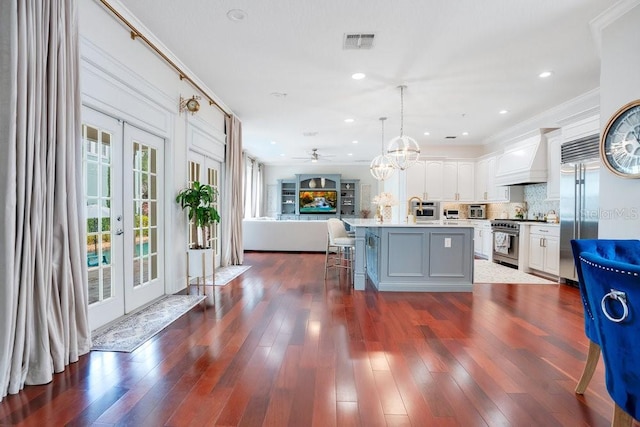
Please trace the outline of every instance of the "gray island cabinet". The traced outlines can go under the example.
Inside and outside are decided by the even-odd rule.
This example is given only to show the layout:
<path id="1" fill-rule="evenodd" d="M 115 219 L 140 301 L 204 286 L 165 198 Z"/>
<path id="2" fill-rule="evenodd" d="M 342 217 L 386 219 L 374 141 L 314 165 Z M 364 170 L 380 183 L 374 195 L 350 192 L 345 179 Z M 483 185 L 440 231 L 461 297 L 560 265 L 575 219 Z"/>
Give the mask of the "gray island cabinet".
<path id="1" fill-rule="evenodd" d="M 378 223 L 370 219 L 344 219 L 350 228 L 355 231 L 356 244 L 354 264 L 354 289 L 365 290 L 366 276 L 379 291 L 453 292 L 468 292 L 472 290 L 473 277 L 474 229 L 472 225 L 443 221 L 436 221 L 415 224 L 397 223 Z"/>

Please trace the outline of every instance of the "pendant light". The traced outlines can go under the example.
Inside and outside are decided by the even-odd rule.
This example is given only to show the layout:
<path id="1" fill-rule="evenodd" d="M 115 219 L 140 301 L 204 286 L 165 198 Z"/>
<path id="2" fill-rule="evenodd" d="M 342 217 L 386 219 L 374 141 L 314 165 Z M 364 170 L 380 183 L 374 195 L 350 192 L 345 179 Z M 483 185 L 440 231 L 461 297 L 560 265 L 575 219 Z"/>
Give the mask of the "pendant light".
<path id="1" fill-rule="evenodd" d="M 392 175 L 394 171 L 394 167 L 390 157 L 384 153 L 384 122 L 387 118 L 382 116 L 379 120 L 381 121 L 382 132 L 381 145 L 381 154 L 375 157 L 371 162 L 370 167 L 370 171 L 372 175 L 376 180 L 383 181 L 388 178 Z"/>
<path id="2" fill-rule="evenodd" d="M 406 86 L 402 85 L 399 86 L 401 95 L 401 119 L 400 136 L 396 137 L 390 141 L 387 149 L 387 153 L 391 159 L 394 168 L 404 170 L 410 167 L 418 161 L 420 154 L 420 148 L 416 140 L 403 134 L 403 120 L 404 110 L 403 93 Z"/>

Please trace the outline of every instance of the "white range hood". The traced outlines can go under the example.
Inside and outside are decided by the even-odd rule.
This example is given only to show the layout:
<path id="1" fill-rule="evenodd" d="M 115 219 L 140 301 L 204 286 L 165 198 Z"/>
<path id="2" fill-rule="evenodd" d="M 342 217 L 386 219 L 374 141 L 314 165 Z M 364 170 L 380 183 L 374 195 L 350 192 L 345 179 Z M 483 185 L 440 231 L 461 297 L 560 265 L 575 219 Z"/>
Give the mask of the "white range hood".
<path id="1" fill-rule="evenodd" d="M 547 142 L 544 134 L 539 134 L 509 145 L 497 159 L 496 179 L 496 184 L 501 186 L 547 182 Z"/>

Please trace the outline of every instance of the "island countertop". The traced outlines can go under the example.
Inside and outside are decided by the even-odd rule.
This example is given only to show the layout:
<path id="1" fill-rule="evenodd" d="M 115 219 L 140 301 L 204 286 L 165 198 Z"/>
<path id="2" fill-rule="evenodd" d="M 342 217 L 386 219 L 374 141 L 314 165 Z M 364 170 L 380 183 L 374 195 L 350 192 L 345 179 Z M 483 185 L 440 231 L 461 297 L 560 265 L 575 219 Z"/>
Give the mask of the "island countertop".
<path id="1" fill-rule="evenodd" d="M 474 227 L 472 222 L 453 220 L 433 221 L 410 224 L 403 222 L 389 222 L 379 223 L 374 219 L 357 219 L 349 218 L 344 220 L 355 232 L 354 275 L 354 290 L 364 290 L 367 279 L 379 291 L 447 292 L 458 291 L 472 291 L 473 275 L 473 249 Z"/>
<path id="2" fill-rule="evenodd" d="M 432 228 L 453 227 L 460 227 L 473 228 L 474 226 L 470 221 L 460 220 L 438 220 L 420 221 L 415 223 L 399 222 L 378 222 L 374 219 L 350 218 L 344 218 L 343 221 L 350 226 L 354 228 L 363 227 L 383 227 L 387 228 L 392 227 Z"/>

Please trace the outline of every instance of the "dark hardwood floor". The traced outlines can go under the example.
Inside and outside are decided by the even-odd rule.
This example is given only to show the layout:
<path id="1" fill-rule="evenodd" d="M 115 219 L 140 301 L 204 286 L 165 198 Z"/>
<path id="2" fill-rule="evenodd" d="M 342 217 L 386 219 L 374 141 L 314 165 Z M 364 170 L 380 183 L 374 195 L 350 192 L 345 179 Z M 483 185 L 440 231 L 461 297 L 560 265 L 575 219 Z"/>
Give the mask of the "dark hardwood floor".
<path id="1" fill-rule="evenodd" d="M 325 286 L 323 279 L 324 254 L 246 253 L 245 263 L 253 267 L 228 285 L 216 290 L 216 305 L 205 310 L 196 307 L 133 353 L 91 352 L 45 386 L 30 386 L 18 395 L 7 396 L 0 406 L 0 425 L 48 425 L 253 426 L 609 426 L 613 406 L 605 388 L 602 360 L 584 397 L 573 392 L 585 360 L 587 348 L 578 289 L 562 285 L 477 284 L 472 293 L 378 293 L 372 290 L 357 292 L 333 271 Z"/>

